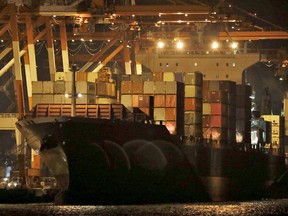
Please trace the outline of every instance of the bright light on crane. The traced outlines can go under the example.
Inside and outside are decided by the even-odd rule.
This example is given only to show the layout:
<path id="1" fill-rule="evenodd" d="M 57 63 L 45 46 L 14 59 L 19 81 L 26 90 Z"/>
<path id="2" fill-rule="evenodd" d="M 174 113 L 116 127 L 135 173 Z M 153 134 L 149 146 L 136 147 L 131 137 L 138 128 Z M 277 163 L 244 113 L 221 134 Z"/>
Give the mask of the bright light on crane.
<path id="1" fill-rule="evenodd" d="M 216 41 L 212 42 L 212 46 L 211 44 L 212 49 L 217 49 L 219 47 L 219 43 Z"/>
<path id="2" fill-rule="evenodd" d="M 165 45 L 166 44 L 162 41 L 158 41 L 157 46 L 159 48 L 163 48 Z"/>

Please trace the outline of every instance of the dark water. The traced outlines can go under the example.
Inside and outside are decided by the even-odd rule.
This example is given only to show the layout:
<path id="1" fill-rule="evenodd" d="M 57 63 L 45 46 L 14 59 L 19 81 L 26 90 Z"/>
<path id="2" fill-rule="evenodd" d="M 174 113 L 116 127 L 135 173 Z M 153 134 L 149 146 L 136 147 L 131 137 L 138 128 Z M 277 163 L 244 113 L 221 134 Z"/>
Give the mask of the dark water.
<path id="1" fill-rule="evenodd" d="M 52 203 L 32 204 L 0 204 L 0 215 L 18 216 L 47 215 L 73 215 L 82 216 L 86 215 L 117 216 L 135 216 L 139 215 L 143 216 L 173 215 L 177 216 L 200 215 L 246 215 L 244 216 L 253 215 L 288 215 L 288 199 L 283 199 L 279 200 L 272 200 L 244 202 L 214 203 L 198 203 L 176 204 L 148 205 L 135 205 L 127 206 L 123 205 L 119 206 L 79 206 L 75 205 L 67 206 L 56 206 Z"/>

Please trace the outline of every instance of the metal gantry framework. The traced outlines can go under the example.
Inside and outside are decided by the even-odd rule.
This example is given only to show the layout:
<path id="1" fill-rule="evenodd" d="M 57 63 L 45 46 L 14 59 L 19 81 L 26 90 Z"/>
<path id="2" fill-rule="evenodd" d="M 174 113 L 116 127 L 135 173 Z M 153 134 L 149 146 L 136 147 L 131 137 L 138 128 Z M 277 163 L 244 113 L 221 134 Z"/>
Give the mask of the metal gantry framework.
<path id="1" fill-rule="evenodd" d="M 228 17 L 224 14 L 216 14 L 208 6 L 196 4 L 190 5 L 185 4 L 167 5 L 107 5 L 99 1 L 92 1 L 93 6 L 85 7 L 85 1 L 3 1 L 0 5 L 0 41 L 6 44 L 0 51 L 0 60 L 1 64 L 0 77 L 13 66 L 16 82 L 18 112 L 25 110 L 24 104 L 23 87 L 27 87 L 27 92 L 29 100 L 29 109 L 32 109 L 32 81 L 37 81 L 39 73 L 36 55 L 38 51 L 35 44 L 45 42 L 43 46 L 47 46 L 47 55 L 46 59 L 49 67 L 50 77 L 54 76 L 59 67 L 64 71 L 69 71 L 70 64 L 77 60 L 85 59 L 79 71 L 92 71 L 96 72 L 113 59 L 125 62 L 125 72 L 134 74 L 136 66 L 130 63 L 142 44 L 153 46 L 155 41 L 164 38 L 168 39 L 189 40 L 196 35 L 197 41 L 202 41 L 204 36 L 221 40 L 249 40 L 272 39 L 288 39 L 288 32 L 283 30 L 271 31 L 259 30 L 254 26 L 244 25 L 240 17 L 232 16 Z M 69 54 L 69 44 L 82 41 L 97 41 L 96 48 L 86 47 L 87 51 L 97 50 L 90 56 L 84 56 L 75 48 L 75 55 Z M 205 34 L 207 26 L 214 23 L 219 24 L 213 34 Z M 237 32 L 230 27 L 234 24 L 239 26 Z M 60 58 L 55 54 L 60 53 Z M 23 80 L 27 81 L 23 85 Z"/>

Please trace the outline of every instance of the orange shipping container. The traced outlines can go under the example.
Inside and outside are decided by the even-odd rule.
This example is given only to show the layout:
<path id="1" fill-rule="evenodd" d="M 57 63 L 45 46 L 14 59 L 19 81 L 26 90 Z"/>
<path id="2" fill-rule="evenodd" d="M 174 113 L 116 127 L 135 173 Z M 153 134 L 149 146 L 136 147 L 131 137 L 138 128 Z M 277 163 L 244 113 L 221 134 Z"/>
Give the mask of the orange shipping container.
<path id="1" fill-rule="evenodd" d="M 85 72 L 78 72 L 77 74 L 76 72 L 77 78 L 76 77 L 77 81 L 87 81 L 87 73 Z"/>
<path id="2" fill-rule="evenodd" d="M 132 82 L 130 81 L 122 81 L 121 84 L 121 94 L 130 94 L 132 93 L 131 89 L 132 91 Z"/>
<path id="3" fill-rule="evenodd" d="M 202 100 L 198 98 L 184 98 L 184 110 L 187 111 L 202 111 Z"/>
<path id="4" fill-rule="evenodd" d="M 211 111 L 211 115 L 227 115 L 227 105 L 222 103 L 210 103 Z"/>
<path id="5" fill-rule="evenodd" d="M 141 81 L 132 81 L 131 88 L 133 89 L 131 90 L 133 94 L 143 94 L 143 82 Z"/>
<path id="6" fill-rule="evenodd" d="M 177 116 L 177 108 L 166 108 L 165 114 L 165 118 L 166 122 L 168 119 L 168 121 L 173 120 L 173 121 L 175 120 L 176 122 Z"/>
<path id="7" fill-rule="evenodd" d="M 153 72 L 153 81 L 163 81 L 163 72 Z"/>
<path id="8" fill-rule="evenodd" d="M 177 96 L 175 95 L 166 95 L 165 106 L 166 107 L 177 107 L 177 102 L 176 104 L 177 98 Z"/>
<path id="9" fill-rule="evenodd" d="M 225 128 L 227 127 L 227 120 L 226 116 L 216 115 L 211 115 L 210 118 L 210 127 L 214 127 Z"/>
<path id="10" fill-rule="evenodd" d="M 31 167 L 31 168 L 36 169 L 40 169 L 40 156 L 38 155 L 34 155 L 33 160 Z"/>
<path id="11" fill-rule="evenodd" d="M 154 107 L 165 107 L 165 95 L 164 94 L 162 95 L 155 95 L 154 98 Z"/>

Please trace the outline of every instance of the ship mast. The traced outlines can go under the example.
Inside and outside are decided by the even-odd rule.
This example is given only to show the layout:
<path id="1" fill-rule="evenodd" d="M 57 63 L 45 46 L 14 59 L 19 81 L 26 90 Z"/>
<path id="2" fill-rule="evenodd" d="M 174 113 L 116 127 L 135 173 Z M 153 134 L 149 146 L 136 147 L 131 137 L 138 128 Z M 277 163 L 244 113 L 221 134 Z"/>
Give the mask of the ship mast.
<path id="1" fill-rule="evenodd" d="M 76 89 L 76 79 L 77 65 L 75 64 L 73 64 L 71 69 L 72 71 L 72 87 L 71 104 L 71 115 L 72 117 L 76 116 L 76 100 L 77 96 Z"/>

